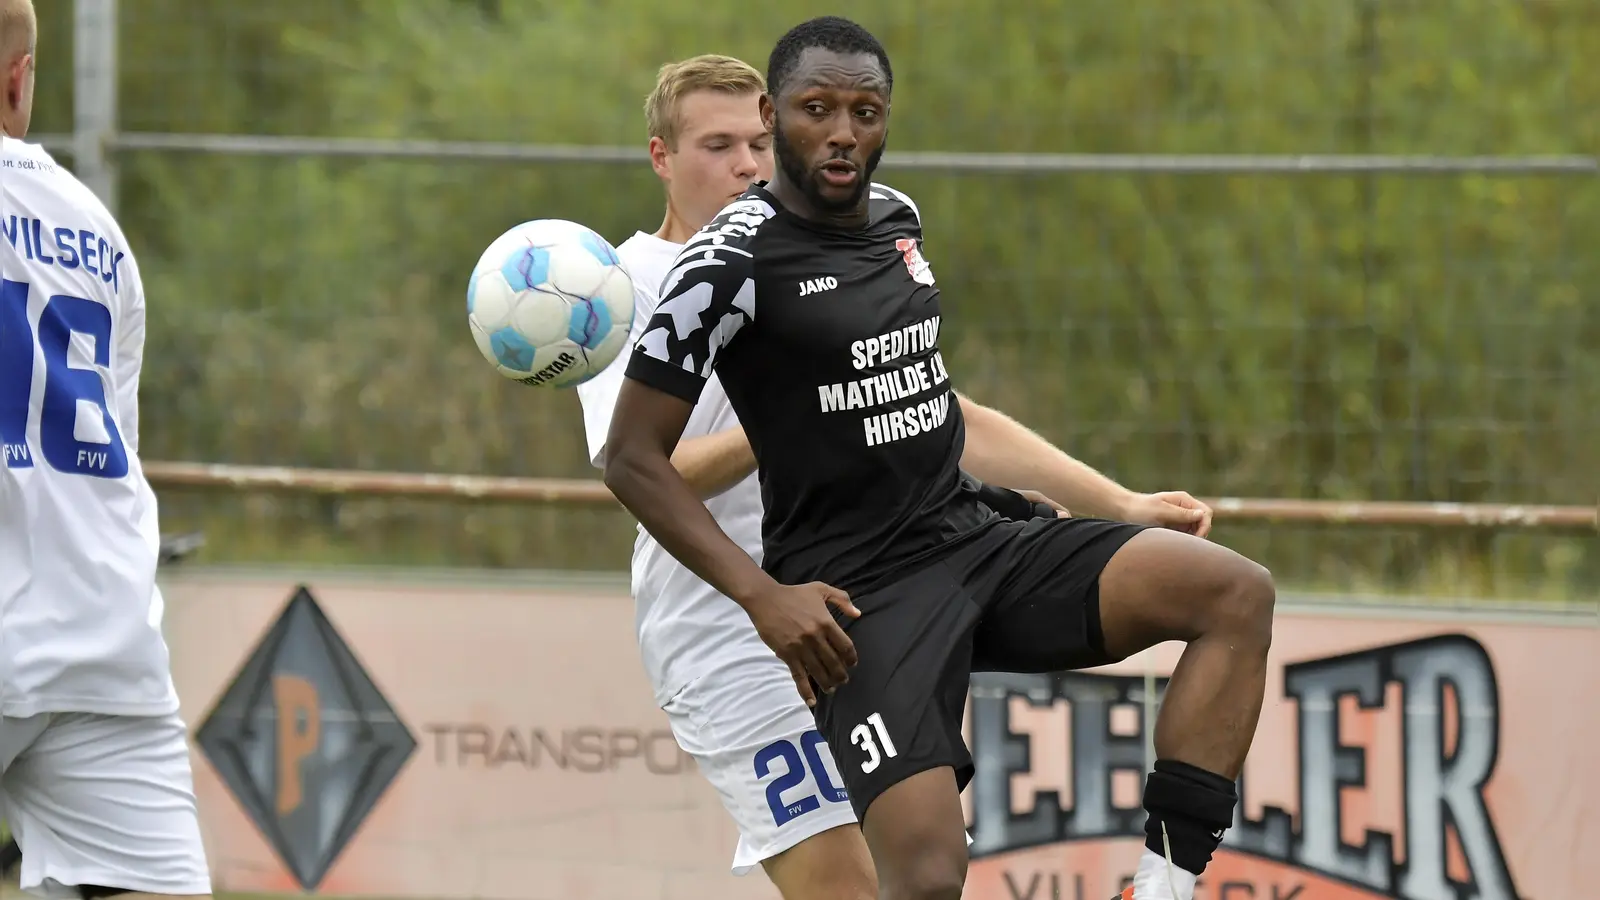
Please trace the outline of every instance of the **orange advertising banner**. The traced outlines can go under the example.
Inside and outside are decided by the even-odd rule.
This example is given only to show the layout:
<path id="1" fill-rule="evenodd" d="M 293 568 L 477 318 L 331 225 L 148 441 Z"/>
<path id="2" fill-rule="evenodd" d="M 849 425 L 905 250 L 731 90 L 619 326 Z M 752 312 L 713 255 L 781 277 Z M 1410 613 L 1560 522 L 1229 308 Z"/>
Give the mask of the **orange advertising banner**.
<path id="1" fill-rule="evenodd" d="M 194 570 L 164 580 L 175 677 L 193 737 L 196 785 L 217 890 L 403 898 L 776 898 L 766 878 L 728 873 L 736 832 L 652 702 L 633 639 L 633 609 L 622 582 L 327 573 L 301 577 Z M 1600 846 L 1600 703 L 1600 624 L 1594 616 L 1501 616 L 1301 605 L 1281 600 L 1264 711 L 1243 778 L 1238 818 L 1201 883 L 1197 900 L 1550 900 L 1587 895 L 1586 848 Z M 1048 676 L 975 675 L 966 724 L 978 771 L 965 796 L 974 852 L 965 896 L 979 900 L 1105 900 L 1127 883 L 1142 846 L 1141 775 L 1148 764 L 1149 691 L 1158 697 L 1182 647 L 1165 645 L 1114 667 Z"/>

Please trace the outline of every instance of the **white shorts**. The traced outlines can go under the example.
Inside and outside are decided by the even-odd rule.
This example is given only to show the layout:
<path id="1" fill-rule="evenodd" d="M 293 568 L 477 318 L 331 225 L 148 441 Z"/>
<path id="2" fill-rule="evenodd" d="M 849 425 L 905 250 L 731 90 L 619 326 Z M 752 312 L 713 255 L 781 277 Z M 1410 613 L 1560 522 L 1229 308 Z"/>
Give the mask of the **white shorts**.
<path id="1" fill-rule="evenodd" d="M 736 875 L 746 875 L 761 863 L 828 829 L 857 822 L 828 745 L 817 731 L 813 715 L 801 699 L 787 667 L 774 656 L 769 660 L 748 660 L 699 678 L 675 694 L 664 707 L 678 744 L 695 759 L 703 775 L 714 786 L 741 833 L 731 867 Z"/>
<path id="2" fill-rule="evenodd" d="M 198 818 L 184 723 L 175 715 L 160 717 L 109 716 L 74 713 L 46 713 L 24 718 L 0 717 L 0 819 L 5 819 L 22 852 L 20 887 L 43 897 L 77 898 L 79 884 L 158 894 L 203 895 L 211 893 L 211 883 Z"/>

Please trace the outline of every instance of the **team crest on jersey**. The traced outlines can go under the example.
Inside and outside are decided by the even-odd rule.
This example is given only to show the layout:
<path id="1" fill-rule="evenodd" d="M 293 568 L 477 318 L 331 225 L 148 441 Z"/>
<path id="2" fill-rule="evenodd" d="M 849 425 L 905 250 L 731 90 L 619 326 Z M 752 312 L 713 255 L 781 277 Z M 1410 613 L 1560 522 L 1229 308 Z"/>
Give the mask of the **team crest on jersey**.
<path id="1" fill-rule="evenodd" d="M 936 283 L 929 264 L 920 253 L 919 242 L 915 239 L 903 238 L 896 241 L 896 248 L 901 251 L 903 258 L 913 280 L 930 286 Z"/>

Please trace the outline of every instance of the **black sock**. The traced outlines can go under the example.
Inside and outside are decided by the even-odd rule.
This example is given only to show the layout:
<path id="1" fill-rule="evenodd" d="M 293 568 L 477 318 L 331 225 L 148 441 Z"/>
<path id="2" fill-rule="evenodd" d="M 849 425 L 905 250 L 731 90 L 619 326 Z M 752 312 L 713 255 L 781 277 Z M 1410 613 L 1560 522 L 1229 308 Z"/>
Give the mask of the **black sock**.
<path id="1" fill-rule="evenodd" d="M 1197 876 L 1202 873 L 1222 839 L 1223 831 L 1232 824 L 1237 796 L 1234 782 L 1215 774 L 1181 762 L 1159 759 L 1146 783 L 1143 804 L 1148 813 L 1146 846 L 1154 853 L 1165 856 L 1169 842 L 1172 863 Z M 1164 824 L 1166 843 L 1162 840 Z"/>

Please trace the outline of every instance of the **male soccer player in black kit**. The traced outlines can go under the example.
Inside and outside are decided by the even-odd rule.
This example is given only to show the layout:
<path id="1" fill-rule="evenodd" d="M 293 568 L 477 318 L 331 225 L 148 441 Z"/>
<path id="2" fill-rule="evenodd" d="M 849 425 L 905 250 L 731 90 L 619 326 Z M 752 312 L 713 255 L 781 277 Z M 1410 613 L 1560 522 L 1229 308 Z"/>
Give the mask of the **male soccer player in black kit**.
<path id="1" fill-rule="evenodd" d="M 661 302 L 632 356 L 608 437 L 605 482 L 651 533 L 684 564 L 745 609 L 765 642 L 788 663 L 838 761 L 887 898 L 957 898 L 968 863 L 960 793 L 974 771 L 960 731 L 970 671 L 1049 672 L 1105 664 L 1169 639 L 1188 643 L 1167 690 L 1154 737 L 1158 762 L 1146 781 L 1147 847 L 1125 900 L 1186 900 L 1234 816 L 1235 789 L 1261 706 L 1275 592 L 1261 566 L 1190 533 L 1192 497 L 1169 493 L 1127 518 L 1164 528 L 1087 518 L 1004 519 L 979 499 L 980 486 L 959 469 L 965 428 L 937 343 L 942 322 L 934 273 L 923 256 L 919 209 L 906 196 L 869 180 L 885 146 L 893 80 L 888 55 L 868 31 L 831 16 L 800 25 L 779 41 L 772 54 L 761 114 L 774 136 L 778 170 L 771 183 L 755 185 L 689 242 L 663 286 Z M 670 454 L 714 366 L 757 456 L 765 511 L 761 567 L 727 538 L 670 462 Z"/>

